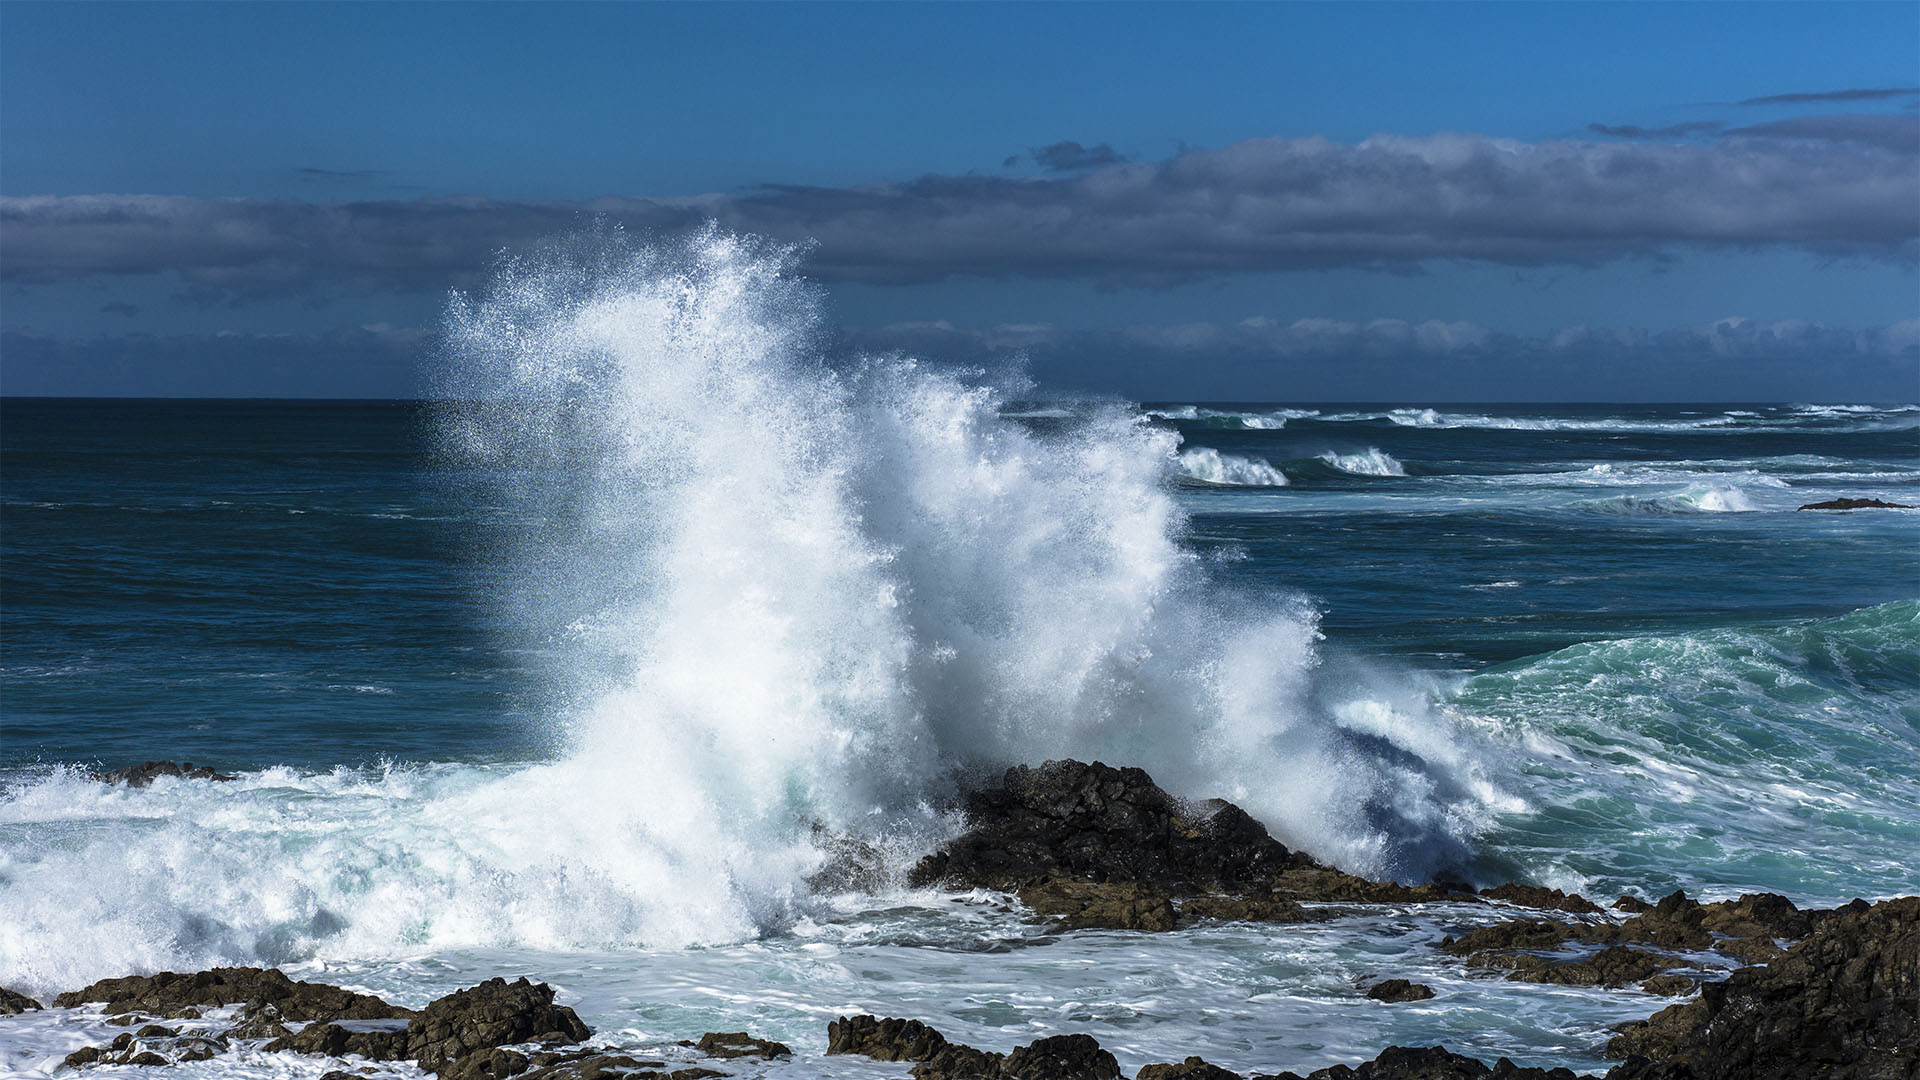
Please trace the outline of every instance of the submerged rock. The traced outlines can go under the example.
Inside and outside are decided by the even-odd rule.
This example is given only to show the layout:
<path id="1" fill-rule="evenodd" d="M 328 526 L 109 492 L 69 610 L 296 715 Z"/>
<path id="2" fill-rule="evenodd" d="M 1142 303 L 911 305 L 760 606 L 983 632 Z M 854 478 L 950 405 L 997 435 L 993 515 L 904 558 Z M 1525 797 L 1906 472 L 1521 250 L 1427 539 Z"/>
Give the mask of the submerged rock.
<path id="1" fill-rule="evenodd" d="M 54 1004 L 64 1008 L 94 1002 L 104 1003 L 107 1011 L 134 1011 L 154 1017 L 198 1017 L 206 1007 L 247 1003 L 251 1005 L 272 1004 L 280 1017 L 293 1021 L 403 1019 L 416 1015 L 411 1010 L 396 1007 L 372 995 L 359 994 L 329 985 L 294 981 L 275 968 L 214 968 L 196 973 L 163 972 L 153 975 L 100 980 L 81 990 L 60 994 Z"/>
<path id="2" fill-rule="evenodd" d="M 1852 904 L 1821 920 L 1810 936 L 1768 965 L 1737 969 L 1724 982 L 1703 984 L 1699 1000 L 1670 1007 L 1643 1022 L 1628 1026 L 1607 1046 L 1607 1056 L 1630 1059 L 1608 1075 L 1619 1080 L 1650 1080 L 1682 1076 L 1677 1065 L 1699 1080 L 1784 1080 L 1815 1075 L 1832 1080 L 1875 1080 L 1920 1076 L 1920 907 L 1920 897 L 1906 897 L 1866 907 Z"/>
<path id="3" fill-rule="evenodd" d="M 883 1061 L 916 1061 L 910 1075 L 916 1080 L 1117 1080 L 1121 1076 L 1116 1059 L 1089 1035 L 1075 1034 L 1043 1038 L 1003 1055 L 952 1042 L 921 1021 L 861 1015 L 836 1019 L 828 1025 L 828 1054 L 857 1054 Z"/>
<path id="4" fill-rule="evenodd" d="M 694 1045 L 699 1051 L 711 1057 L 722 1058 L 756 1057 L 769 1060 L 779 1057 L 791 1056 L 791 1049 L 784 1044 L 755 1037 L 745 1032 L 705 1033 Z"/>
<path id="5" fill-rule="evenodd" d="M 1367 990 L 1366 995 L 1369 999 L 1392 1003 L 1399 1003 L 1432 999 L 1435 995 L 1431 987 L 1425 984 L 1413 983 L 1405 979 L 1386 979 Z"/>
<path id="6" fill-rule="evenodd" d="M 1850 510 L 1868 508 L 1915 508 L 1910 505 L 1887 502 L 1874 498 L 1863 498 L 1843 497 L 1823 502 L 1801 505 L 1798 510 Z"/>
<path id="7" fill-rule="evenodd" d="M 234 776 L 220 773 L 209 767 L 196 767 L 190 762 L 148 761 L 139 764 L 109 771 L 91 773 L 92 778 L 110 784 L 122 784 L 136 788 L 149 786 L 155 779 L 164 776 L 186 779 L 201 779 L 224 782 L 233 780 Z"/>

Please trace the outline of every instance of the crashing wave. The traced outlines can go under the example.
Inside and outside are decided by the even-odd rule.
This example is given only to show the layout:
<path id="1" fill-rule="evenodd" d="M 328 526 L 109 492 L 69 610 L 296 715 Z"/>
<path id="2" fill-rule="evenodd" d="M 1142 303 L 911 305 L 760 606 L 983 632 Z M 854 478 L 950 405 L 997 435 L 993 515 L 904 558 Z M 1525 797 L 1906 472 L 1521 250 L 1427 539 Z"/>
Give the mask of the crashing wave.
<path id="1" fill-rule="evenodd" d="M 1213 448 L 1197 447 L 1179 452 L 1177 460 L 1179 467 L 1187 478 L 1204 483 L 1225 486 L 1256 486 L 1273 487 L 1286 486 L 1289 480 L 1282 471 L 1264 460 L 1221 453 Z"/>

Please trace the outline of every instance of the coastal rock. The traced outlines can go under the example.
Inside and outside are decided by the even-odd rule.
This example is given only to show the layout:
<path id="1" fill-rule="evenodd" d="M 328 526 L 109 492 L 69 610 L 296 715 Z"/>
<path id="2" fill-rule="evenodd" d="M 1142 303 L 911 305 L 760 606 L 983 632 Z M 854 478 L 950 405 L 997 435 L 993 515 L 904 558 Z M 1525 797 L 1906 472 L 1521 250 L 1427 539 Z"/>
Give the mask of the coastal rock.
<path id="1" fill-rule="evenodd" d="M 414 1017 L 407 1030 L 406 1056 L 417 1060 L 423 1069 L 444 1075 L 460 1059 L 475 1052 L 520 1043 L 577 1043 L 591 1034 L 571 1008 L 553 1004 L 553 990 L 546 983 L 532 984 L 524 977 L 512 983 L 496 978 L 435 1000 Z"/>
<path id="2" fill-rule="evenodd" d="M 309 1024 L 298 1033 L 282 1036 L 267 1044 L 263 1049 L 270 1052 L 285 1051 L 336 1057 L 354 1054 L 373 1060 L 400 1060 L 408 1057 L 408 1035 L 406 1023 L 391 1021 L 317 1022 Z"/>
<path id="3" fill-rule="evenodd" d="M 1069 1034 L 1043 1038 L 1015 1049 L 1007 1055 L 1001 1066 L 1001 1076 L 1011 1080 L 1117 1080 L 1121 1075 L 1117 1060 L 1090 1036 L 1083 1034 Z"/>
<path id="4" fill-rule="evenodd" d="M 155 779 L 164 776 L 185 779 L 203 779 L 213 781 L 230 781 L 234 779 L 233 775 L 223 774 L 209 767 L 196 767 L 190 762 L 148 761 L 136 765 L 108 771 L 91 773 L 92 778 L 110 784 L 122 784 L 136 788 L 149 786 Z"/>
<path id="5" fill-rule="evenodd" d="M 1844 497 L 1822 502 L 1802 505 L 1798 510 L 1851 510 L 1867 508 L 1915 508 L 1909 505 L 1887 502 L 1874 498 L 1863 498 Z"/>
<path id="6" fill-rule="evenodd" d="M 1547 1069 L 1517 1066 L 1508 1058 L 1501 1058 L 1491 1067 L 1477 1059 L 1449 1052 L 1442 1046 L 1419 1048 L 1390 1046 L 1372 1061 L 1351 1067 L 1340 1065 L 1314 1071 L 1305 1077 L 1289 1072 L 1253 1080 L 1597 1080 L 1591 1077 L 1583 1077 L 1565 1068 Z"/>
<path id="7" fill-rule="evenodd" d="M 0 1015 L 13 1015 L 32 1010 L 41 1010 L 42 1006 L 37 1000 L 0 986 Z"/>
<path id="8" fill-rule="evenodd" d="M 531 1070 L 522 1075 L 521 1080 L 664 1080 L 672 1074 L 663 1071 L 667 1063 L 657 1060 L 645 1060 L 618 1053 L 592 1053 L 557 1054 L 548 1052 L 534 1055 Z"/>
<path id="9" fill-rule="evenodd" d="M 174 1064 L 173 1060 L 153 1050 L 130 1033 L 121 1033 L 107 1047 L 84 1047 L 67 1055 L 63 1061 L 64 1066 L 75 1069 L 98 1065 L 115 1065 L 164 1066 Z"/>
<path id="10" fill-rule="evenodd" d="M 1226 921 L 1291 923 L 1315 921 L 1321 917 L 1290 898 L 1270 895 L 1208 896 L 1189 899 L 1179 903 L 1178 913 L 1182 921 L 1201 919 L 1215 919 Z"/>
<path id="11" fill-rule="evenodd" d="M 1134 883 L 1100 883 L 1065 880 L 1051 880 L 1021 888 L 1019 898 L 1037 913 L 1054 917 L 1060 929 L 1109 929 L 1151 931 L 1173 930 L 1177 920 L 1176 910 L 1169 896 Z"/>
<path id="12" fill-rule="evenodd" d="M 59 994 L 54 1003 L 62 1009 L 92 1002 L 104 1002 L 106 1011 L 134 1011 L 156 1017 L 197 1017 L 205 1007 L 243 1003 L 272 1005 L 283 1018 L 296 1021 L 402 1019 L 413 1017 L 413 1011 L 393 1006 L 375 996 L 360 994 L 324 984 L 293 981 L 276 968 L 217 968 L 195 973 L 162 972 L 154 975 L 101 980 L 81 990 Z"/>
<path id="13" fill-rule="evenodd" d="M 964 1044 L 948 1043 L 930 1058 L 915 1065 L 909 1073 L 913 1080 L 1002 1080 L 1005 1056 L 996 1052 L 982 1051 Z"/>
<path id="14" fill-rule="evenodd" d="M 884 1061 L 927 1061 L 949 1044 L 942 1034 L 918 1020 L 890 1018 L 880 1019 L 871 1014 L 861 1014 L 850 1017 L 841 1017 L 829 1023 L 827 1055 L 856 1054 Z"/>
<path id="15" fill-rule="evenodd" d="M 1137 1080 L 1242 1080 L 1241 1075 L 1209 1063 L 1197 1056 L 1189 1056 L 1180 1064 L 1150 1064 L 1141 1068 L 1137 1075 Z"/>
<path id="16" fill-rule="evenodd" d="M 1141 770 L 1061 759 L 1033 768 L 1017 766 L 1006 771 L 999 785 L 972 792 L 965 806 L 972 828 L 942 851 L 923 860 L 910 874 L 911 884 L 927 885 L 945 881 L 1011 891 L 1038 879 L 1071 879 L 1151 885 L 1168 892 L 1239 891 L 1291 866 L 1312 864 L 1271 838 L 1263 827 L 1234 805 L 1216 800 L 1186 809 Z"/>
<path id="17" fill-rule="evenodd" d="M 1581 914 L 1600 914 L 1602 909 L 1579 894 L 1567 894 L 1558 889 L 1549 889 L 1510 882 L 1493 888 L 1480 891 L 1478 895 L 1485 899 L 1502 901 L 1519 906 Z"/>
<path id="18" fill-rule="evenodd" d="M 496 1047 L 490 1047 L 466 1054 L 440 1069 L 441 1080 L 498 1080 L 525 1071 L 530 1062 L 526 1055 Z"/>
<path id="19" fill-rule="evenodd" d="M 1663 996 L 1689 996 L 1698 990 L 1700 980 L 1682 975 L 1661 975 L 1646 979 L 1640 985 L 1640 989 L 1648 993 Z"/>
<path id="20" fill-rule="evenodd" d="M 1581 960 L 1560 960 L 1534 955 L 1515 956 L 1509 979 L 1556 985 L 1618 987 L 1641 982 L 1681 963 L 1664 955 L 1627 946 L 1609 946 Z"/>
<path id="21" fill-rule="evenodd" d="M 1366 995 L 1369 999 L 1392 1003 L 1399 1003 L 1432 999 L 1435 995 L 1431 987 L 1404 979 L 1386 979 L 1367 990 Z"/>
<path id="22" fill-rule="evenodd" d="M 791 1056 L 791 1049 L 784 1044 L 755 1037 L 745 1032 L 706 1033 L 694 1045 L 699 1051 L 711 1057 L 726 1058 L 756 1057 L 769 1060 L 784 1056 Z"/>
<path id="23" fill-rule="evenodd" d="M 1737 969 L 1724 982 L 1703 984 L 1699 1000 L 1662 1010 L 1648 1021 L 1629 1026 L 1607 1046 L 1608 1056 L 1633 1058 L 1608 1075 L 1616 1080 L 1647 1080 L 1677 1076 L 1673 1066 L 1682 1064 L 1699 1080 L 1783 1080 L 1816 1075 L 1833 1080 L 1882 1080 L 1920 1076 L 1920 919 L 1920 897 L 1904 897 L 1859 909 L 1851 905 L 1821 920 L 1813 933 L 1767 966 Z"/>

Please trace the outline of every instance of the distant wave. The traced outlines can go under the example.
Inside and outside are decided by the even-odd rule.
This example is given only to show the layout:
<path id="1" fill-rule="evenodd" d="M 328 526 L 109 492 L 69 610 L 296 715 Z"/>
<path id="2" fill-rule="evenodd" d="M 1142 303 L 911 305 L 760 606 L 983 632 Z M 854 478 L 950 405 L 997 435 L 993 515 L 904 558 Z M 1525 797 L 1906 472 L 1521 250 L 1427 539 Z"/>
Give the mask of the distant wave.
<path id="1" fill-rule="evenodd" d="M 1413 407 L 1372 410 L 1333 410 L 1280 408 L 1268 410 L 1232 410 L 1193 405 L 1161 405 L 1144 410 L 1152 418 L 1209 426 L 1249 429 L 1278 429 L 1293 421 L 1333 424 L 1387 424 L 1408 428 L 1548 431 L 1705 433 L 1722 432 L 1775 432 L 1843 428 L 1847 430 L 1878 431 L 1920 428 L 1920 405 L 1797 405 L 1715 411 L 1693 416 L 1651 418 L 1636 416 L 1509 415 Z"/>
<path id="2" fill-rule="evenodd" d="M 1407 473 L 1399 461 L 1378 448 L 1370 447 L 1364 453 L 1342 454 L 1331 451 L 1319 455 L 1319 459 L 1337 470 L 1354 475 L 1384 477 L 1405 477 Z"/>
<path id="3" fill-rule="evenodd" d="M 1678 492 L 1658 495 L 1622 495 L 1607 499 L 1589 501 L 1581 505 L 1592 511 L 1633 516 L 1645 516 L 1679 514 L 1746 513 L 1761 509 L 1748 492 L 1737 486 L 1729 484 L 1697 484 Z"/>
<path id="4" fill-rule="evenodd" d="M 1190 479 L 1208 484 L 1231 486 L 1279 487 L 1289 484 L 1284 472 L 1262 459 L 1225 454 L 1208 447 L 1196 447 L 1179 453 L 1177 461 L 1182 472 Z"/>

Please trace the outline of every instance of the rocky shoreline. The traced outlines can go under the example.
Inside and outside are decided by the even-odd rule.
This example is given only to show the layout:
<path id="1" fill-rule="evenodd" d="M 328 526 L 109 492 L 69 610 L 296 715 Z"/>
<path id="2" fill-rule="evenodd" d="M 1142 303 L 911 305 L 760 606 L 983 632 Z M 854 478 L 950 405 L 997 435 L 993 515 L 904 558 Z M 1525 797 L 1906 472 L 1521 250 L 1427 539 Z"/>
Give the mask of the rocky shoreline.
<path id="1" fill-rule="evenodd" d="M 912 869 L 911 885 L 1009 892 L 1064 932 L 1096 928 L 1162 933 L 1205 921 L 1297 923 L 1323 919 L 1347 905 L 1499 904 L 1536 913 L 1444 938 L 1436 948 L 1479 976 L 1554 986 L 1624 988 L 1688 999 L 1617 1029 L 1604 1054 L 1619 1061 L 1605 1080 L 1776 1080 L 1815 1076 L 1852 1080 L 1920 1080 L 1920 896 L 1807 911 L 1772 893 L 1704 905 L 1677 892 L 1654 903 L 1623 896 L 1607 910 L 1587 898 L 1514 882 L 1484 891 L 1449 881 L 1414 886 L 1368 881 L 1289 850 L 1240 808 L 1218 800 L 1188 805 L 1162 791 L 1142 770 L 1058 760 L 1013 770 L 967 797 L 969 831 Z M 790 1060 L 790 1048 L 745 1032 L 709 1032 L 680 1044 L 672 1061 L 629 1048 L 584 1045 L 593 1033 L 544 983 L 493 979 L 411 1010 L 338 987 L 292 980 L 276 969 L 220 968 L 103 980 L 55 998 L 55 1007 L 97 1009 L 121 1035 L 67 1055 L 65 1067 L 182 1064 L 245 1050 L 413 1064 L 446 1080 L 691 1080 L 732 1075 L 743 1059 Z M 1061 1032 L 1001 1051 L 958 1044 L 917 1019 L 844 1015 L 826 1026 L 826 1053 L 902 1063 L 913 1080 L 1120 1080 L 1117 1060 L 1086 1033 Z M 1576 1080 L 1573 1071 L 1484 1062 L 1436 1047 L 1391 1047 L 1370 1061 L 1298 1073 L 1242 1074 L 1207 1060 L 1204 1046 L 1182 1061 L 1145 1065 L 1136 1080 Z M 1366 992 L 1386 1004 L 1431 1000 L 1431 987 L 1387 977 Z M 855 881 L 874 872 L 858 845 L 846 845 L 824 874 Z M 0 1017 L 42 1007 L 24 995 L 0 988 Z M 182 775 L 150 762 L 117 782 L 138 783 L 138 773 Z M 352 1067 L 327 1073 L 321 1080 L 363 1080 Z"/>

